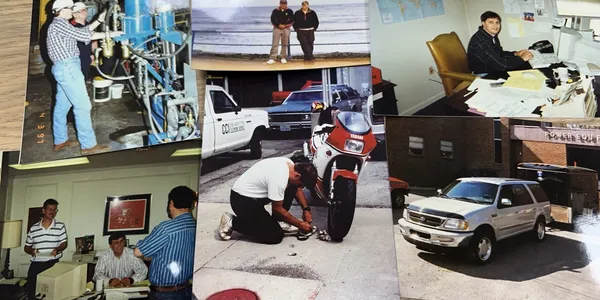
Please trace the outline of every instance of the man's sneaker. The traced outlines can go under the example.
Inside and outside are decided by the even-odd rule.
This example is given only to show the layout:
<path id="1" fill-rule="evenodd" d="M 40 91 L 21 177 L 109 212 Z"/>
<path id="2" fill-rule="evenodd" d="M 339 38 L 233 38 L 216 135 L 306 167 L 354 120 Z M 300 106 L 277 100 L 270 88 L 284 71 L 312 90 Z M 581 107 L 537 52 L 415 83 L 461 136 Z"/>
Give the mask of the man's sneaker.
<path id="1" fill-rule="evenodd" d="M 275 64 L 275 60 L 271 59 L 266 63 L 269 64 Z"/>
<path id="2" fill-rule="evenodd" d="M 222 240 L 227 240 L 231 239 L 231 235 L 233 231 L 232 223 L 233 217 L 233 215 L 227 212 L 224 212 L 222 216 L 220 221 L 219 230 L 219 234 Z"/>
<path id="3" fill-rule="evenodd" d="M 295 234 L 299 232 L 299 230 L 297 227 L 290 224 L 286 222 L 280 221 L 279 220 L 279 224 L 284 232 L 284 233 L 289 234 Z"/>
<path id="4" fill-rule="evenodd" d="M 288 63 L 287 62 L 287 60 L 285 59 L 281 59 L 281 63 L 284 64 Z"/>

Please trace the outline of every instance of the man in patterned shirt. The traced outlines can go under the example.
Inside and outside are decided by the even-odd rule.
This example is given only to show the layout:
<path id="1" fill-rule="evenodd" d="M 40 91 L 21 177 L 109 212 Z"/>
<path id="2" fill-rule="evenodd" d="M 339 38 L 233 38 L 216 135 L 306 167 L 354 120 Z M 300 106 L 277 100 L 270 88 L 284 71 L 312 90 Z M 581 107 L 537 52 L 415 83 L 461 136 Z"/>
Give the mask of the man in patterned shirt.
<path id="1" fill-rule="evenodd" d="M 95 269 L 94 280 L 102 279 L 111 287 L 127 287 L 135 283 L 145 280 L 148 272 L 148 268 L 140 258 L 135 257 L 131 249 L 124 247 L 126 236 L 122 233 L 117 233 L 110 235 L 109 240 L 110 249 L 105 252 L 99 259 Z"/>
<path id="2" fill-rule="evenodd" d="M 81 69 L 81 64 L 77 42 L 91 43 L 94 30 L 104 21 L 107 12 L 102 12 L 96 20 L 87 26 L 78 28 L 71 25 L 68 20 L 72 18 L 72 9 L 74 5 L 73 0 L 56 0 L 51 7 L 55 15 L 48 29 L 47 44 L 48 54 L 53 63 L 52 73 L 57 83 L 56 101 L 53 114 L 53 126 L 54 150 L 58 151 L 64 148 L 80 144 L 82 155 L 86 155 L 108 151 L 109 146 L 98 145 L 91 118 L 91 104 Z M 69 140 L 67 126 L 67 114 L 73 106 L 77 135 L 79 142 Z"/>
<path id="3" fill-rule="evenodd" d="M 496 12 L 487 11 L 482 14 L 480 18 L 482 26 L 480 26 L 478 30 L 471 38 L 469 42 L 467 52 L 469 69 L 475 74 L 484 74 L 488 73 L 495 74 L 501 74 L 504 72 L 531 68 L 526 62 L 533 57 L 532 53 L 528 50 L 512 51 L 504 51 L 500 43 L 498 36 L 501 29 L 501 18 Z"/>
<path id="4" fill-rule="evenodd" d="M 35 295 L 37 275 L 54 266 L 62 256 L 62 252 L 67 248 L 67 234 L 65 224 L 54 219 L 58 211 L 58 202 L 54 199 L 49 199 L 44 202 L 42 210 L 43 218 L 31 227 L 27 235 L 24 251 L 32 256 L 31 262 L 25 287 L 27 294 L 29 300 L 35 299 Z"/>
<path id="5" fill-rule="evenodd" d="M 137 247 L 134 251 L 135 256 L 150 258 L 149 279 L 151 286 L 150 299 L 188 300 L 192 298 L 192 289 L 190 283 L 193 273 L 195 240 L 196 232 L 196 221 L 191 212 L 194 208 L 198 198 L 197 193 L 185 186 L 179 186 L 172 189 L 168 196 L 167 214 L 170 219 L 157 225 L 147 237 L 137 243 Z"/>

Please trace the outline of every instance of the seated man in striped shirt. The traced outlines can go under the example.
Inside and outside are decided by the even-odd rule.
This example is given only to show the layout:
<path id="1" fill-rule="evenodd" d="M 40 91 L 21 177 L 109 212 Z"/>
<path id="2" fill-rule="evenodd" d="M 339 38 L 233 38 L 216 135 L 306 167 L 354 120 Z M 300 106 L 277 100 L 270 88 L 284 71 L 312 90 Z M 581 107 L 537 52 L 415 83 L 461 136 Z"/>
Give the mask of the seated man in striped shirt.
<path id="1" fill-rule="evenodd" d="M 134 251 L 135 256 L 150 258 L 151 262 L 149 270 L 149 280 L 151 284 L 149 299 L 192 300 L 192 292 L 190 281 L 193 275 L 196 228 L 196 221 L 192 213 L 198 198 L 197 193 L 185 186 L 177 186 L 170 191 L 167 202 L 167 213 L 170 220 L 164 221 L 157 225 L 147 237 L 137 243 L 137 247 Z"/>
<path id="2" fill-rule="evenodd" d="M 41 220 L 33 225 L 30 229 L 27 235 L 24 251 L 32 256 L 31 263 L 25 288 L 27 292 L 28 299 L 35 299 L 35 292 L 37 279 L 37 275 L 52 267 L 58 262 L 67 246 L 67 234 L 65 224 L 55 220 L 56 214 L 59 212 L 57 207 L 59 203 L 54 199 L 47 199 L 43 205 L 42 212 L 43 216 Z"/>
<path id="3" fill-rule="evenodd" d="M 93 280 L 102 280 L 107 283 L 111 287 L 128 287 L 135 283 L 145 280 L 148 272 L 148 268 L 140 258 L 135 257 L 131 249 L 124 247 L 125 241 L 125 235 L 121 233 L 115 233 L 110 236 L 109 241 L 110 249 L 105 252 L 99 259 L 95 269 Z"/>

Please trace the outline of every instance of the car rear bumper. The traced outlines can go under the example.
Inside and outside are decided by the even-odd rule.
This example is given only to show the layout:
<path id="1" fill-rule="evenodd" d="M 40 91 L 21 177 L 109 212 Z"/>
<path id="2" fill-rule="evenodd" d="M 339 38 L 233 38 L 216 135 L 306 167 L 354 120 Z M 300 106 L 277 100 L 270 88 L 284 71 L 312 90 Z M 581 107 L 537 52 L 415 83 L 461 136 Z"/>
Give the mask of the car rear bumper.
<path id="1" fill-rule="evenodd" d="M 415 245 L 430 248 L 436 248 L 439 250 L 463 247 L 467 247 L 474 233 L 468 232 L 463 233 L 444 231 L 426 227 L 409 222 L 402 218 L 398 220 L 401 233 L 405 240 Z"/>

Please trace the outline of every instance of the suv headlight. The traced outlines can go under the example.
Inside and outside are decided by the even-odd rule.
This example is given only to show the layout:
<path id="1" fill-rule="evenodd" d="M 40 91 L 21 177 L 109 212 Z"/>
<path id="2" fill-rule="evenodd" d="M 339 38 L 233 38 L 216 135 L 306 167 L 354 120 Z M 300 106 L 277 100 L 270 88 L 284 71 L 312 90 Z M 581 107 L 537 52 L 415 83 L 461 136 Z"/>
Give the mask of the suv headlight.
<path id="1" fill-rule="evenodd" d="M 459 230 L 468 230 L 469 226 L 468 222 L 466 220 L 456 219 L 447 219 L 444 225 L 445 228 Z"/>
<path id="2" fill-rule="evenodd" d="M 347 151 L 358 153 L 360 153 L 363 151 L 364 147 L 364 143 L 365 142 L 352 139 L 348 139 L 345 143 L 344 149 Z"/>

